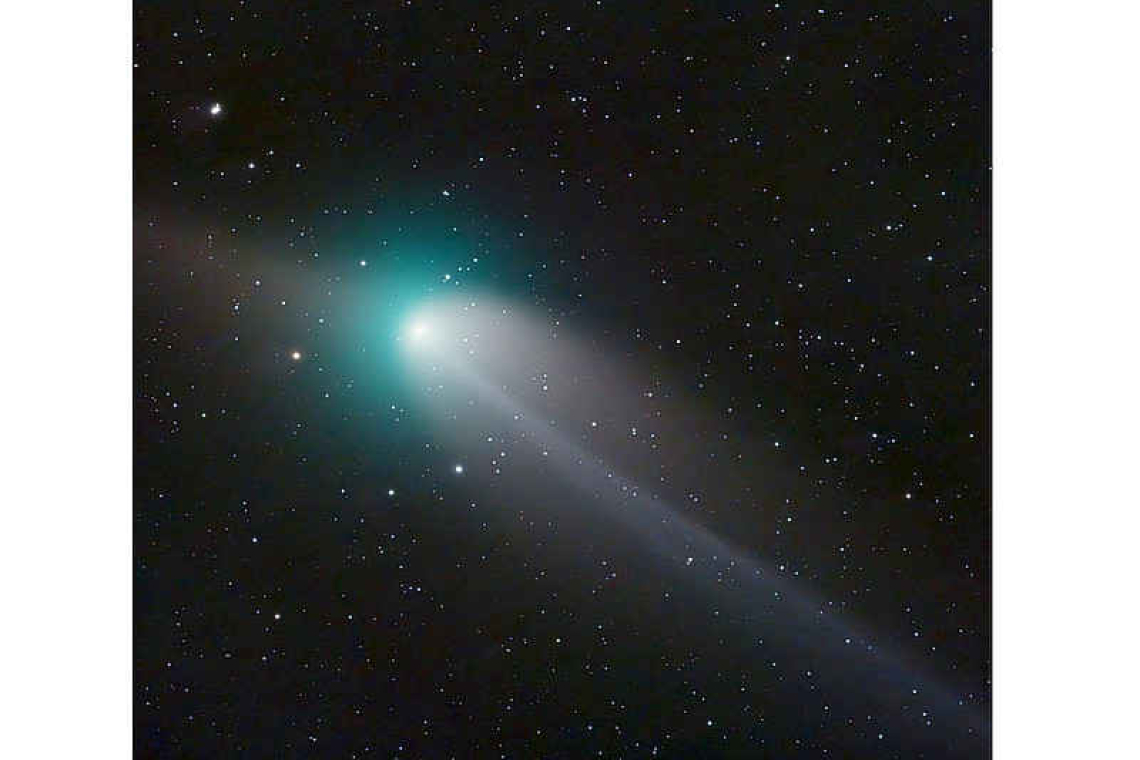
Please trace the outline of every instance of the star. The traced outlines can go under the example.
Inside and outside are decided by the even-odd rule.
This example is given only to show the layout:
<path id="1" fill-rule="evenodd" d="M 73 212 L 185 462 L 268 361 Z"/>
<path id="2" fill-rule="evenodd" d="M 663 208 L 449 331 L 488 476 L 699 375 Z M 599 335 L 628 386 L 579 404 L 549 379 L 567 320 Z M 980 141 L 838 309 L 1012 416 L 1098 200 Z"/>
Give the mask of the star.
<path id="1" fill-rule="evenodd" d="M 216 117 L 220 116 L 223 111 L 223 106 L 219 103 L 215 102 L 210 106 L 209 111 L 210 115 Z"/>

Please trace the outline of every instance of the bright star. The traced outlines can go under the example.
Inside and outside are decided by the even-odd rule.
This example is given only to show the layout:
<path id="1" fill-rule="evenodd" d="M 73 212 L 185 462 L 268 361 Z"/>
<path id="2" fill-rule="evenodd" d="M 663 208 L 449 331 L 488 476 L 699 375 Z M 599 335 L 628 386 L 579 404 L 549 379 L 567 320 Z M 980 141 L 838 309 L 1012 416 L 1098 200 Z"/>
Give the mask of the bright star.
<path id="1" fill-rule="evenodd" d="M 215 116 L 219 116 L 222 112 L 222 107 L 220 103 L 213 103 L 209 110 L 210 115 Z"/>

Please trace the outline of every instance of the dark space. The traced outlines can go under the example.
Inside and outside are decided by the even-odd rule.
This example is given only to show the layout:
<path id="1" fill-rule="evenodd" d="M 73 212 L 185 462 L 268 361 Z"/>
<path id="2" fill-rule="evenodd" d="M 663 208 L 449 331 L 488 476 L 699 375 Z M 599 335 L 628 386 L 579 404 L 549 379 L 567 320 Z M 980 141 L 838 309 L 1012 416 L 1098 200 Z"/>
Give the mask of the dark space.
<path id="1" fill-rule="evenodd" d="M 991 489 L 990 7 L 988 3 L 771 4 L 731 3 L 136 3 L 134 9 L 134 742 L 137 757 L 566 758 L 876 757 L 983 758 L 990 751 Z M 546 468 L 530 437 L 457 415 L 440 420 L 397 346 L 421 303 L 489 295 L 547 321 L 550 356 L 500 343 L 502 375 L 517 371 L 577 446 L 618 469 L 694 530 L 732 545 L 732 556 L 647 549 L 644 534 L 596 485 Z M 594 368 L 618 367 L 636 393 L 586 389 Z M 591 349 L 559 355 L 563 332 Z M 796 599 L 758 598 L 771 581 Z M 746 578 L 745 561 L 768 570 Z"/>

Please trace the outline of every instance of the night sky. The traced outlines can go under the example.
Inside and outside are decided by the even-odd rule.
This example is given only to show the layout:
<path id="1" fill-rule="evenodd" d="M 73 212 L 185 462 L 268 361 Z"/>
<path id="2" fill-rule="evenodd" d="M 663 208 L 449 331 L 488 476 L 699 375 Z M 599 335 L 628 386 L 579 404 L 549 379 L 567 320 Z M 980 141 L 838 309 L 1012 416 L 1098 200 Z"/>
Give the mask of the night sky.
<path id="1" fill-rule="evenodd" d="M 793 4 L 452 3 L 137 3 L 134 7 L 134 742 L 137 757 L 535 758 L 986 757 L 990 747 L 990 322 L 990 9 L 988 3 Z"/>

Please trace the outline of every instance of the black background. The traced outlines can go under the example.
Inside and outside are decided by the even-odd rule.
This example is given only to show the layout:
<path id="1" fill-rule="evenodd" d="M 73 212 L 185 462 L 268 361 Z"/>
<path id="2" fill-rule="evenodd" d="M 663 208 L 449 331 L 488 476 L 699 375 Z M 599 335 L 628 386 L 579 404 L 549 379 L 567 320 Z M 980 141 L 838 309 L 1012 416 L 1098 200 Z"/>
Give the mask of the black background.
<path id="1" fill-rule="evenodd" d="M 484 497 L 482 485 L 449 477 L 450 460 L 391 377 L 363 378 L 343 347 L 355 338 L 314 322 L 336 299 L 276 312 L 277 299 L 293 300 L 269 273 L 386 289 L 447 270 L 442 260 L 466 251 L 480 258 L 463 285 L 492 288 L 607 340 L 617 353 L 688 394 L 749 442 L 782 442 L 787 476 L 761 510 L 745 496 L 726 506 L 690 505 L 693 518 L 798 571 L 798 578 L 984 714 L 989 709 L 990 403 L 990 41 L 988 4 L 911 3 L 864 6 L 709 4 L 235 4 L 135 3 L 135 750 L 142 757 L 586 757 L 872 756 L 984 756 L 990 735 L 924 719 L 924 701 L 862 709 L 863 695 L 828 693 L 777 653 L 743 644 L 738 626 L 712 621 L 679 588 L 670 607 L 656 604 L 652 584 L 609 584 L 595 560 L 621 550 L 556 546 L 558 538 L 519 528 L 520 501 L 487 508 L 471 521 L 445 517 Z M 688 454 L 699 459 L 715 443 L 697 433 Z"/>

